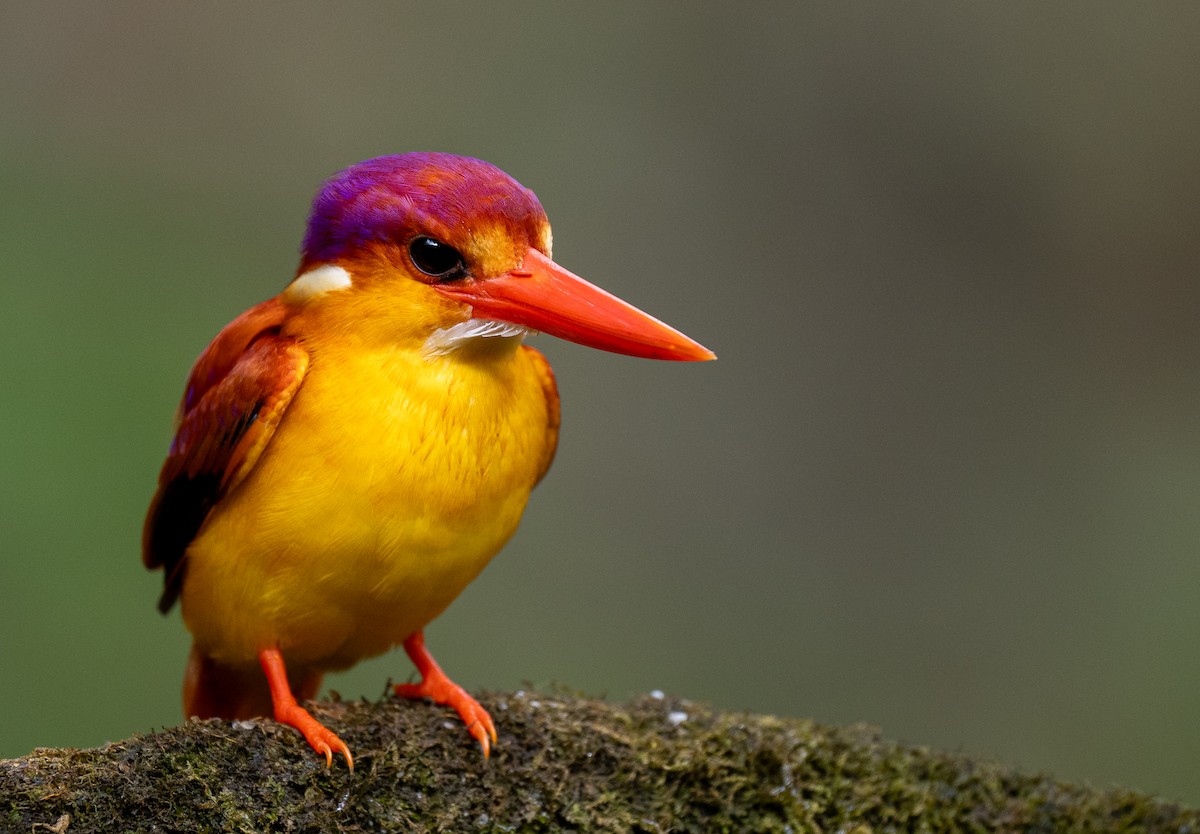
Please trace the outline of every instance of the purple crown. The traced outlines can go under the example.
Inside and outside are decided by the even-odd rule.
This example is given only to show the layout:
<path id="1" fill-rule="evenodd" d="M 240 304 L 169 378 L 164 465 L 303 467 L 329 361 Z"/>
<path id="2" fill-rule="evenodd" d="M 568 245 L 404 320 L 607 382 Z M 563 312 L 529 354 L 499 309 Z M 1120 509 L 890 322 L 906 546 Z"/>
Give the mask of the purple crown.
<path id="1" fill-rule="evenodd" d="M 537 197 L 495 166 L 481 160 L 442 153 L 423 152 L 386 156 L 366 160 L 343 170 L 325 182 L 314 201 L 303 245 L 304 264 L 335 261 L 365 243 L 400 239 L 419 230 L 430 231 L 429 226 L 466 231 L 478 221 L 501 219 L 517 226 L 539 221 L 545 216 Z"/>

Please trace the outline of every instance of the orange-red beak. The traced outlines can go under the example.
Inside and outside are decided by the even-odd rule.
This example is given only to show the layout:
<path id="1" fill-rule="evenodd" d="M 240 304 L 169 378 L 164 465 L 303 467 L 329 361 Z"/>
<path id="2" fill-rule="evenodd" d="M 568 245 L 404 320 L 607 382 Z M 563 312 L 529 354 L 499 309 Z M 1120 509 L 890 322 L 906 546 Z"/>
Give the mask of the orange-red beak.
<path id="1" fill-rule="evenodd" d="M 683 334 L 556 264 L 540 252 L 530 248 L 518 268 L 505 274 L 464 283 L 450 282 L 431 286 L 445 296 L 470 305 L 475 319 L 493 319 L 541 331 L 586 346 L 638 357 L 670 360 L 693 361 L 716 359 L 714 353 Z"/>

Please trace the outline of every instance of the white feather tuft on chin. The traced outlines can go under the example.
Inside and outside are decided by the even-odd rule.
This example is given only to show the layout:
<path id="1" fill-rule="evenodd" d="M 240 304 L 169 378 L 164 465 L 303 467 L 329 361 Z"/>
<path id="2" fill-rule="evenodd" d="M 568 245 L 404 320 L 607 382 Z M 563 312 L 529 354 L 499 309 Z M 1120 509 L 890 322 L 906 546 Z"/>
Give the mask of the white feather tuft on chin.
<path id="1" fill-rule="evenodd" d="M 461 349 L 472 341 L 482 338 L 516 339 L 518 342 L 527 336 L 535 335 L 536 331 L 525 327 L 501 321 L 485 319 L 471 319 L 446 328 L 439 328 L 430 335 L 422 347 L 422 354 L 428 357 L 446 355 Z"/>

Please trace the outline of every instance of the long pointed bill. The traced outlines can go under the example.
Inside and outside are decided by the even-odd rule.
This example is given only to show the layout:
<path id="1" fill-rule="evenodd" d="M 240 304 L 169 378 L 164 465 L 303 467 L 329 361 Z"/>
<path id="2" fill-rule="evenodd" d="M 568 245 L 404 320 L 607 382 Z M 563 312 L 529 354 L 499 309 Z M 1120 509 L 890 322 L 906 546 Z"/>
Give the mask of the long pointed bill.
<path id="1" fill-rule="evenodd" d="M 586 346 L 633 356 L 668 360 L 695 361 L 716 359 L 714 353 L 678 331 L 557 265 L 543 254 L 531 247 L 519 268 L 504 274 L 463 284 L 451 283 L 431 285 L 438 293 L 471 306 L 474 319 L 492 319 L 531 328 Z"/>

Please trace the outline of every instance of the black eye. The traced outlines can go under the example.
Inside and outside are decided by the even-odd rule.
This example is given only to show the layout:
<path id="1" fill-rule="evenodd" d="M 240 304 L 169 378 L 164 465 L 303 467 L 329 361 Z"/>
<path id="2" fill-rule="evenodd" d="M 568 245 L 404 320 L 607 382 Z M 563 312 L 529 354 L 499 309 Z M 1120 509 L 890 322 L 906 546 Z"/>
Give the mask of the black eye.
<path id="1" fill-rule="evenodd" d="M 461 254 L 454 248 L 431 237 L 420 236 L 413 239 L 409 245 L 409 253 L 414 265 L 423 273 L 441 281 L 451 281 L 467 276 L 466 264 Z"/>

